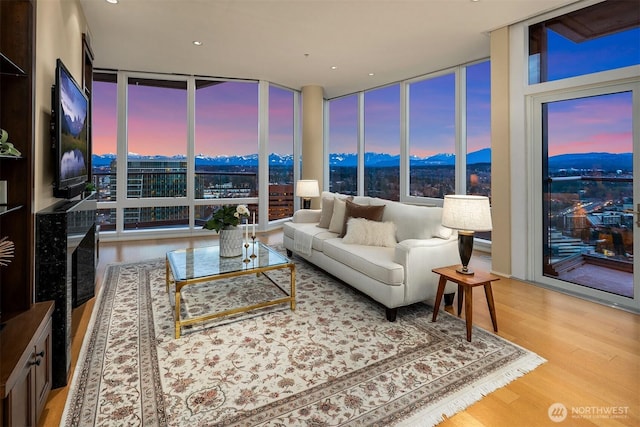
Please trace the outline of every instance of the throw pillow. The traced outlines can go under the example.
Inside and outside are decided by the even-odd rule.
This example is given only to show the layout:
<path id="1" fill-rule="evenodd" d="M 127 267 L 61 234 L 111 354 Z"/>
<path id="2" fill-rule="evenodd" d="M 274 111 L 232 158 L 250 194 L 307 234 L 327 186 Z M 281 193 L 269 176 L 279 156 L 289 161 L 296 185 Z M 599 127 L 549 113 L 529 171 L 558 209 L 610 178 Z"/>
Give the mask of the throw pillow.
<path id="1" fill-rule="evenodd" d="M 385 207 L 384 205 L 360 205 L 348 200 L 346 201 L 344 223 L 339 237 L 343 237 L 347 230 L 347 223 L 350 218 L 363 218 L 374 221 L 381 221 L 382 219 Z"/>
<path id="2" fill-rule="evenodd" d="M 347 231 L 343 239 L 343 243 L 348 244 L 357 244 L 370 246 L 395 247 L 396 243 L 395 235 L 396 229 L 395 225 L 392 221 L 384 222 L 374 221 L 363 218 L 352 218 L 348 220 Z"/>
<path id="3" fill-rule="evenodd" d="M 333 207 L 333 211 L 329 226 L 329 231 L 336 233 L 341 233 L 343 228 L 345 214 L 346 208 L 346 201 L 335 197 Z"/>
<path id="4" fill-rule="evenodd" d="M 333 213 L 334 201 L 334 197 L 322 197 L 322 203 L 321 214 L 319 222 L 318 227 L 328 229 L 330 224 Z"/>

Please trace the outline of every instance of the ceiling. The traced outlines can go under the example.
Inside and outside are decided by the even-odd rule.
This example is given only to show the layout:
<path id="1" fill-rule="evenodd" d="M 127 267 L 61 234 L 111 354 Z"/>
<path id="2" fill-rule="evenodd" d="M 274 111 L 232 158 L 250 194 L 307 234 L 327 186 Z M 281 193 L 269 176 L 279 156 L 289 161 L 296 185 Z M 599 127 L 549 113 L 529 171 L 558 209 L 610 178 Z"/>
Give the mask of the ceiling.
<path id="1" fill-rule="evenodd" d="M 95 56 L 94 67 L 111 69 L 265 80 L 294 89 L 315 85 L 323 87 L 325 98 L 331 98 L 421 75 L 489 56 L 490 31 L 574 2 L 575 0 L 238 0 L 121 0 L 112 5 L 105 0 L 80 0 L 89 26 L 91 43 Z M 193 45 L 194 40 L 202 41 L 201 47 Z"/>

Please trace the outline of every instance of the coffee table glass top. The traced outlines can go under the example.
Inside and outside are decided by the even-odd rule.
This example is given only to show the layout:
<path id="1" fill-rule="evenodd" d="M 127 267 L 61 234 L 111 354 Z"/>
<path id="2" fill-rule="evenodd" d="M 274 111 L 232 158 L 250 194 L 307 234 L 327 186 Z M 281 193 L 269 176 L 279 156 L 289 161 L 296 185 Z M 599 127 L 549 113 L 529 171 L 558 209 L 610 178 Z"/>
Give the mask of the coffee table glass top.
<path id="1" fill-rule="evenodd" d="M 248 251 L 243 246 L 243 255 L 230 258 L 220 257 L 218 246 L 182 249 L 168 252 L 167 259 L 170 264 L 174 278 L 177 282 L 241 271 L 249 271 L 255 269 L 291 263 L 287 258 L 261 242 L 256 242 L 249 245 Z"/>

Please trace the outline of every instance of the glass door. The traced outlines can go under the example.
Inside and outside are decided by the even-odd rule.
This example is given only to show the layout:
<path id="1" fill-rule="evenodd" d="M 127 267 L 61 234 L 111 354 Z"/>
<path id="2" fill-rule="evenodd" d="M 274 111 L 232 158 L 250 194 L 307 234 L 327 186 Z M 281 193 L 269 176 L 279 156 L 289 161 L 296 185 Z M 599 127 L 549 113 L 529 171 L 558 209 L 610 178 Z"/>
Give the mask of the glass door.
<path id="1" fill-rule="evenodd" d="M 638 186 L 633 176 L 636 164 L 634 148 L 638 143 L 638 84 L 630 84 L 540 97 L 533 103 L 541 145 L 540 230 L 536 280 L 566 291 L 638 311 L 639 291 L 637 273 L 637 220 Z"/>

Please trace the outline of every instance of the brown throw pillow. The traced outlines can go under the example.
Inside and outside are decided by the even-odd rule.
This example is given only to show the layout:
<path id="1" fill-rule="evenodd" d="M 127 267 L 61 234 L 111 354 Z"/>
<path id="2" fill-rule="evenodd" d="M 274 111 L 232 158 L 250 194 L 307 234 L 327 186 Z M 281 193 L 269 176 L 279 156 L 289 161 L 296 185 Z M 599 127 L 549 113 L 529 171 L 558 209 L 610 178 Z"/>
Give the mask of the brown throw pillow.
<path id="1" fill-rule="evenodd" d="M 359 205 L 347 199 L 343 226 L 342 231 L 339 235 L 339 237 L 343 237 L 346 233 L 347 229 L 347 223 L 350 218 L 363 218 L 374 221 L 381 221 L 383 216 L 385 205 Z"/>

